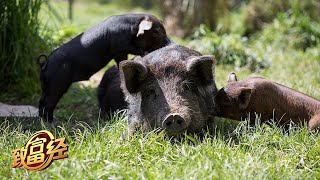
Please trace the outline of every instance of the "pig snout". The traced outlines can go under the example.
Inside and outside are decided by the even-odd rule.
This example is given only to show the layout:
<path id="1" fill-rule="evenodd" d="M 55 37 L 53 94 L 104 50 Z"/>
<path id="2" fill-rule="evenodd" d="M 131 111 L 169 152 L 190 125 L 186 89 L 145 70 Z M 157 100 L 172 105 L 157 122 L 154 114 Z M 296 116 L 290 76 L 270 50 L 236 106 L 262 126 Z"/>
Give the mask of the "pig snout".
<path id="1" fill-rule="evenodd" d="M 181 132 L 187 129 L 190 122 L 190 121 L 187 120 L 187 118 L 182 118 L 184 117 L 180 114 L 176 113 L 172 113 L 172 114 L 167 115 L 162 123 L 162 128 L 166 130 L 165 131 L 171 134 L 176 134 Z"/>

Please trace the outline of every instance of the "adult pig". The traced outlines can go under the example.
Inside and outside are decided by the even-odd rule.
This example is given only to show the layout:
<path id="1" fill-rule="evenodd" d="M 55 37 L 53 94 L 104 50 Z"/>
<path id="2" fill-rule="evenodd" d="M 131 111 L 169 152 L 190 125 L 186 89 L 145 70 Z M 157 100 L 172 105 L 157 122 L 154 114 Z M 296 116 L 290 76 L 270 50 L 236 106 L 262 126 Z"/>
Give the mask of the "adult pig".
<path id="1" fill-rule="evenodd" d="M 228 82 L 226 86 L 220 89 L 216 97 L 216 101 L 219 107 L 218 116 L 222 117 L 226 117 L 237 120 L 241 120 L 250 116 L 254 119 L 254 113 L 261 115 L 261 121 L 264 122 L 273 119 L 280 125 L 285 125 L 292 121 L 295 123 L 301 123 L 306 122 L 309 129 L 314 129 L 320 125 L 320 101 L 317 100 L 309 96 L 279 84 L 263 78 L 256 77 L 252 77 L 239 81 L 237 81 L 236 73 L 231 73 L 228 78 Z M 253 125 L 254 121 L 251 122 Z"/>
<path id="2" fill-rule="evenodd" d="M 161 129 L 170 135 L 177 135 L 184 132 L 193 133 L 201 133 L 213 119 L 213 114 L 215 114 L 215 106 L 214 97 L 217 91 L 213 76 L 214 60 L 212 56 L 204 56 L 198 52 L 176 44 L 172 44 L 152 52 L 140 59 L 136 59 L 132 61 L 127 60 L 120 63 L 120 73 L 121 85 L 127 101 L 129 105 L 128 113 L 129 127 L 130 134 L 134 133 L 137 129 L 141 129 L 144 133 L 154 129 Z"/>
<path id="3" fill-rule="evenodd" d="M 53 111 L 56 105 L 62 96 L 73 82 L 89 79 L 93 74 L 105 66 L 110 60 L 115 59 L 118 65 L 121 60 L 127 59 L 127 54 L 143 55 L 154 50 L 167 45 L 170 41 L 166 35 L 166 31 L 160 21 L 152 15 L 144 14 L 123 14 L 125 15 L 113 16 L 82 33 L 70 41 L 55 50 L 47 57 L 44 55 L 39 55 L 38 60 L 41 68 L 40 77 L 42 93 L 39 103 L 39 116 L 46 118 L 50 123 L 53 119 Z M 40 62 L 41 56 L 47 60 Z"/>

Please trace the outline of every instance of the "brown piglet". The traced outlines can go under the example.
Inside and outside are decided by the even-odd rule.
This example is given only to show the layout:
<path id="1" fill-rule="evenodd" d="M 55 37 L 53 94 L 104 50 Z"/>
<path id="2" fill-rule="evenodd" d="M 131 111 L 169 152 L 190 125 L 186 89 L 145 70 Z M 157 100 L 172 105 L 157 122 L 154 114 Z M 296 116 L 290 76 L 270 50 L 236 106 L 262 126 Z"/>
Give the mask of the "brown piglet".
<path id="1" fill-rule="evenodd" d="M 217 95 L 215 98 L 218 108 L 218 116 L 237 120 L 241 120 L 250 116 L 254 118 L 254 112 L 261 116 L 261 123 L 272 119 L 281 125 L 286 125 L 291 121 L 298 124 L 306 122 L 309 130 L 317 128 L 320 124 L 320 101 L 300 92 L 294 90 L 287 87 L 263 78 L 257 77 L 251 77 L 243 80 L 237 81 L 237 76 L 233 72 L 229 74 L 227 85 L 218 91 Z M 254 123 L 253 119 L 250 123 Z"/>

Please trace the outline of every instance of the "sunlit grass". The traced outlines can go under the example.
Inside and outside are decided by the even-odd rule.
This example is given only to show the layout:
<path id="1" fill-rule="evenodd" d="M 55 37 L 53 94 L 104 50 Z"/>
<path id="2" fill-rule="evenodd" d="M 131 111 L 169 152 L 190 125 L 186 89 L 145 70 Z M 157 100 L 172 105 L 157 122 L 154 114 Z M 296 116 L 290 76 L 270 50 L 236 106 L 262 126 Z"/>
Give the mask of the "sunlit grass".
<path id="1" fill-rule="evenodd" d="M 228 131 L 223 132 L 217 131 L 212 134 L 206 134 L 203 139 L 186 137 L 178 140 L 168 138 L 162 133 L 151 133 L 146 137 L 138 134 L 128 139 L 123 139 L 123 134 L 126 130 L 127 123 L 121 118 L 116 118 L 113 123 L 100 122 L 92 127 L 83 122 L 76 122 L 72 128 L 65 128 L 66 124 L 53 128 L 45 124 L 40 128 L 49 130 L 57 137 L 66 137 L 69 145 L 69 158 L 56 161 L 46 170 L 39 172 L 31 172 L 22 168 L 16 169 L 11 169 L 11 150 L 22 147 L 34 130 L 25 130 L 23 123 L 15 126 L 5 120 L 0 126 L 0 136 L 2 141 L 0 148 L 2 153 L 0 165 L 5 168 L 0 169 L 0 177 L 10 177 L 14 179 L 29 178 L 36 179 L 49 178 L 58 179 L 63 178 L 67 179 L 123 178 L 171 179 L 176 178 L 199 179 L 236 179 L 240 178 L 253 179 L 277 178 L 294 179 L 312 179 L 320 176 L 319 134 L 310 132 L 305 128 L 295 127 L 289 128 L 289 133 L 274 125 L 258 125 L 254 127 L 247 126 L 246 123 L 241 123 Z"/>
<path id="2" fill-rule="evenodd" d="M 139 179 L 143 178 L 150 179 L 204 179 L 315 179 L 320 178 L 320 132 L 309 132 L 305 127 L 293 126 L 287 131 L 275 124 L 269 125 L 259 123 L 255 126 L 248 126 L 246 122 L 235 123 L 235 121 L 217 118 L 213 132 L 205 135 L 202 139 L 195 137 L 187 137 L 177 140 L 173 140 L 167 137 L 162 133 L 151 133 L 146 137 L 139 134 L 129 139 L 123 139 L 127 129 L 127 121 L 122 117 L 114 117 L 111 123 L 99 119 L 98 109 L 94 89 L 79 89 L 76 83 L 59 103 L 56 113 L 56 121 L 54 125 L 40 122 L 36 120 L 31 122 L 20 119 L 3 120 L 0 129 L 1 144 L 0 149 L 2 151 L 0 165 L 5 168 L 0 169 L 0 177 L 11 177 L 15 179 L 25 178 L 40 179 L 46 178 L 59 179 L 83 179 L 112 178 Z M 267 55 L 272 59 L 272 67 L 253 74 L 245 68 L 237 71 L 239 78 L 243 79 L 248 76 L 262 76 L 284 84 L 316 97 L 319 98 L 319 63 L 317 57 L 311 50 L 307 52 L 275 49 Z M 11 169 L 11 150 L 23 146 L 31 134 L 42 129 L 48 129 L 57 137 L 67 137 L 69 147 L 69 159 L 55 161 L 48 169 L 41 172 L 31 172 L 22 168 L 16 169 Z M 216 81 L 219 88 L 225 84 L 228 73 L 236 70 L 231 66 L 220 66 L 216 66 Z"/>
<path id="3" fill-rule="evenodd" d="M 75 1 L 73 8 L 73 18 L 71 22 L 68 18 L 68 5 L 67 1 L 56 1 L 52 3 L 49 2 L 49 7 L 46 3 L 42 6 L 42 10 L 40 13 L 40 17 L 44 25 L 49 28 L 58 30 L 64 27 L 64 26 L 68 26 L 72 24 L 79 32 L 81 32 L 95 25 L 113 15 L 117 15 L 127 13 L 150 13 L 155 15 L 160 18 L 157 12 L 150 10 L 145 10 L 141 8 L 136 7 L 132 8 L 119 6 L 118 4 L 112 3 L 101 4 L 96 1 L 90 1 L 86 2 L 82 1 Z M 52 10 L 58 14 L 52 13 Z"/>

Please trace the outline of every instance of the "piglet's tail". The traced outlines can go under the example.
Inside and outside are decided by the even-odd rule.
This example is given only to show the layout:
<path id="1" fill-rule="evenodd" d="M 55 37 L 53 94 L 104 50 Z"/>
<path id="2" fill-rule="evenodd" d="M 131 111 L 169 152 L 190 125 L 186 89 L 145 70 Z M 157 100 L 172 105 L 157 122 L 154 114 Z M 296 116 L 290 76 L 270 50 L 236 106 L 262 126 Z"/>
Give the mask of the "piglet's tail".
<path id="1" fill-rule="evenodd" d="M 40 54 L 37 58 L 37 62 L 39 65 L 41 69 L 41 70 L 45 70 L 46 69 L 47 61 L 48 58 L 47 57 L 45 54 Z M 41 61 L 42 57 L 44 57 L 44 61 Z"/>

